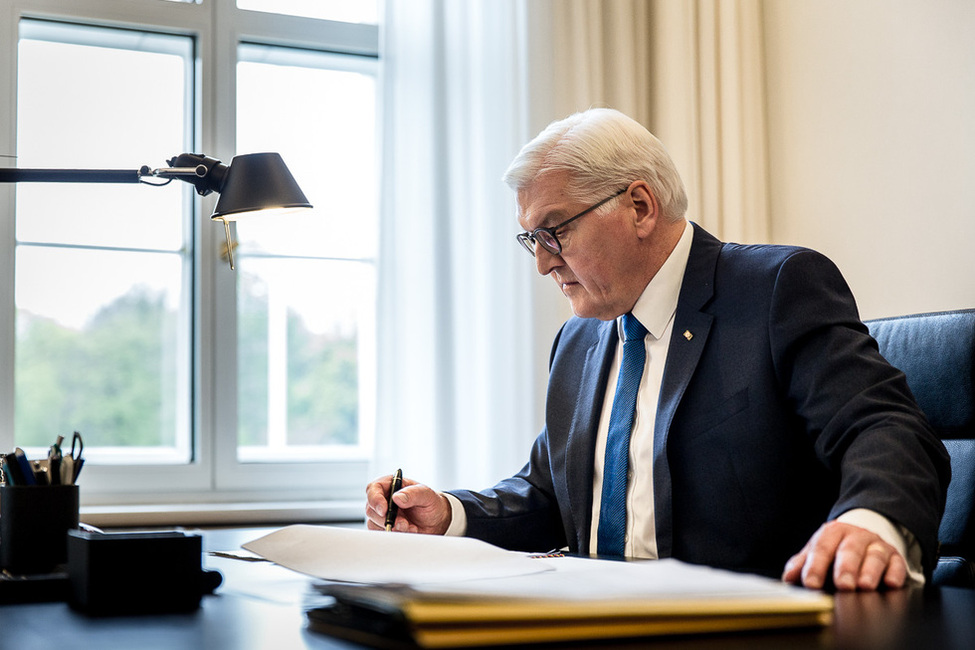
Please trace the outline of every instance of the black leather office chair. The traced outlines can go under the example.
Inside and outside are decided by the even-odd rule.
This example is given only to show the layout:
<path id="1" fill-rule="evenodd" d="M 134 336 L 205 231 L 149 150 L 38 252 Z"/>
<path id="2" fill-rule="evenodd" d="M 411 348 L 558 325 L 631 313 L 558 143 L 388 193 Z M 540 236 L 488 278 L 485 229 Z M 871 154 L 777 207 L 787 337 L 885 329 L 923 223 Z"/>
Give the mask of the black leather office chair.
<path id="1" fill-rule="evenodd" d="M 940 556 L 931 581 L 936 584 L 975 588 L 975 403 L 975 383 L 975 309 L 884 318 L 865 322 L 878 343 L 881 352 L 890 363 L 905 373 L 908 383 L 920 406 L 943 441 L 951 457 L 952 479 L 948 490 L 946 510 L 939 530 Z"/>

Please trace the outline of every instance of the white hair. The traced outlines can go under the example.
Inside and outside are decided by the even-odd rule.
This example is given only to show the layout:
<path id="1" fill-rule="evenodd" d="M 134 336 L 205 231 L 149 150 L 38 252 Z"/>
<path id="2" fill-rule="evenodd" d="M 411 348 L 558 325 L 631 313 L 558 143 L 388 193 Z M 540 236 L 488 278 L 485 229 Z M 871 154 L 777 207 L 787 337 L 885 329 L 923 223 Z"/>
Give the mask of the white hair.
<path id="1" fill-rule="evenodd" d="M 567 172 L 571 180 L 565 192 L 572 198 L 581 202 L 597 201 L 639 180 L 645 181 L 656 198 L 662 214 L 667 219 L 678 220 L 687 210 L 687 198 L 681 178 L 672 160 L 661 142 L 639 123 L 618 111 L 604 108 L 594 108 L 552 123 L 521 149 L 503 176 L 504 182 L 517 192 L 526 189 L 542 175 L 560 171 Z"/>

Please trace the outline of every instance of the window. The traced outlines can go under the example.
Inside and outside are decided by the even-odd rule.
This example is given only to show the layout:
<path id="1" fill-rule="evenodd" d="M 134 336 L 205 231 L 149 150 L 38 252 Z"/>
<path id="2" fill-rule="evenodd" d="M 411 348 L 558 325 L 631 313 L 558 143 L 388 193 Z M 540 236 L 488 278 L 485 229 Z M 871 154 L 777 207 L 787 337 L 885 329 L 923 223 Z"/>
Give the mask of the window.
<path id="1" fill-rule="evenodd" d="M 90 463 L 187 462 L 191 460 L 190 413 L 190 334 L 188 205 L 182 192 L 135 186 L 20 184 L 17 195 L 15 260 L 16 298 L 15 442 L 35 457 L 44 453 L 58 434 L 84 431 Z M 193 43 L 191 38 L 30 20 L 20 22 L 17 145 L 19 167 L 138 168 L 152 155 L 159 168 L 171 148 L 188 149 L 191 118 Z M 154 106 L 153 129 L 146 128 L 145 106 Z M 118 79 L 128 80 L 123 91 L 118 88 Z"/>
<path id="2" fill-rule="evenodd" d="M 235 153 L 278 151 L 315 207 L 314 214 L 236 222 L 236 273 L 221 258 L 224 230 L 207 219 L 216 197 L 197 198 L 189 185 L 175 180 L 170 186 L 24 183 L 0 189 L 0 212 L 14 214 L 10 228 L 0 219 L 0 246 L 8 251 L 0 285 L 0 313 L 10 315 L 13 331 L 0 322 L 0 447 L 42 455 L 57 436 L 80 430 L 86 442 L 82 502 L 90 506 L 359 498 L 371 449 L 375 412 L 378 203 L 377 29 L 375 6 L 363 15 L 310 13 L 275 1 L 275 12 L 293 14 L 284 21 L 269 21 L 253 1 L 165 2 L 138 0 L 119 18 L 114 1 L 76 0 L 70 10 L 47 16 L 48 1 L 0 0 L 0 9 L 16 18 L 1 34 L 19 42 L 15 53 L 0 53 L 0 85 L 16 99 L 15 138 L 0 132 L 0 164 L 45 168 L 124 169 L 167 166 L 166 160 L 182 152 L 204 153 L 229 163 Z M 339 8 L 368 3 L 333 3 Z"/>
<path id="3" fill-rule="evenodd" d="M 293 218 L 285 229 L 273 221 L 239 222 L 236 229 L 242 244 L 237 288 L 238 332 L 238 458 L 245 461 L 326 458 L 351 455 L 367 458 L 373 420 L 375 333 L 377 217 L 375 117 L 375 63 L 373 59 L 243 43 L 239 48 L 237 72 L 237 146 L 240 151 L 278 150 L 296 170 L 296 180 L 318 209 L 314 216 Z"/>

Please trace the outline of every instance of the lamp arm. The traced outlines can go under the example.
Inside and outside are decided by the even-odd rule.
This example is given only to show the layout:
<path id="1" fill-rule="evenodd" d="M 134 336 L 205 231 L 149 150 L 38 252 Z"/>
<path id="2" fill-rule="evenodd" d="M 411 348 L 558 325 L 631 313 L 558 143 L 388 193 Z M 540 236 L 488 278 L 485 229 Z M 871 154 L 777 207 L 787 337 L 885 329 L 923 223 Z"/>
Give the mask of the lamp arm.
<path id="1" fill-rule="evenodd" d="M 167 161 L 170 167 L 155 169 L 144 166 L 137 170 L 83 169 L 42 169 L 20 168 L 0 168 L 0 183 L 36 182 L 59 183 L 141 183 L 145 177 L 171 179 L 175 178 L 193 184 L 198 194 L 204 196 L 222 189 L 229 167 L 220 161 L 201 154 L 184 153 Z"/>
<path id="2" fill-rule="evenodd" d="M 39 169 L 17 168 L 0 168 L 0 183 L 35 182 L 82 183 L 139 183 L 141 179 L 141 170 L 96 170 L 74 169 Z"/>

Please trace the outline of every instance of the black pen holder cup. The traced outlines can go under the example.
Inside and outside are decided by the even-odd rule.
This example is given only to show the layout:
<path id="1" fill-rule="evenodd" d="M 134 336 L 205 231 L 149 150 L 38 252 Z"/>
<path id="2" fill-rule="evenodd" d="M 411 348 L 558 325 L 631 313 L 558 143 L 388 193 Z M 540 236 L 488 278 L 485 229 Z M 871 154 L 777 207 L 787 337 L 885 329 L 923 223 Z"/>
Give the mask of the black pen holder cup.
<path id="1" fill-rule="evenodd" d="M 79 528 L 79 491 L 77 485 L 56 485 L 52 486 L 0 486 L 0 568 L 14 574 L 33 574 L 50 572 L 56 570 L 67 561 L 67 530 Z"/>

